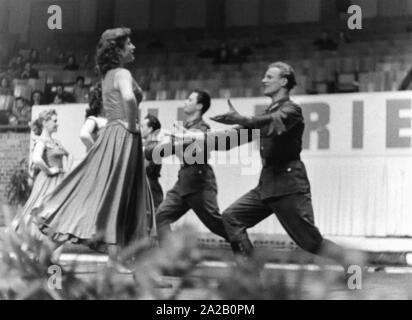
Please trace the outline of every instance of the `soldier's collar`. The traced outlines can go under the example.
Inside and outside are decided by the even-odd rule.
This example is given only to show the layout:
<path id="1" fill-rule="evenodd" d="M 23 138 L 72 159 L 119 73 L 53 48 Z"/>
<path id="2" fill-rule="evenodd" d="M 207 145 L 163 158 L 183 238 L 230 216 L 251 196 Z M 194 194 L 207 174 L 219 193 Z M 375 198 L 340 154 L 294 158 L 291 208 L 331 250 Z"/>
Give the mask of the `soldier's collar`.
<path id="1" fill-rule="evenodd" d="M 189 122 L 185 122 L 184 124 L 184 127 L 187 129 L 192 127 L 198 123 L 204 120 L 203 119 L 202 117 L 199 118 Z"/>
<path id="2" fill-rule="evenodd" d="M 284 102 L 289 101 L 290 99 L 290 97 L 287 97 L 283 98 L 271 103 L 266 110 L 268 112 L 273 110 L 278 107 L 278 106 Z"/>

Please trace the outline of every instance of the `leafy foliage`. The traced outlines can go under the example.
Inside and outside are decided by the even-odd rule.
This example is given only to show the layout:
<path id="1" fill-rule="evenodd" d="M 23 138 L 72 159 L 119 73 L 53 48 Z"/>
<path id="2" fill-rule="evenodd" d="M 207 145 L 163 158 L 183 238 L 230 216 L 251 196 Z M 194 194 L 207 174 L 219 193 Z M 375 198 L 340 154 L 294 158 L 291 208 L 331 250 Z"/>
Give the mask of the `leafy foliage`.
<path id="1" fill-rule="evenodd" d="M 31 191 L 31 185 L 30 181 L 31 181 L 30 175 L 28 169 L 27 161 L 24 159 L 20 161 L 20 165 L 12 174 L 9 182 L 6 187 L 6 193 L 9 204 L 14 205 L 24 205 L 28 199 L 30 195 Z"/>

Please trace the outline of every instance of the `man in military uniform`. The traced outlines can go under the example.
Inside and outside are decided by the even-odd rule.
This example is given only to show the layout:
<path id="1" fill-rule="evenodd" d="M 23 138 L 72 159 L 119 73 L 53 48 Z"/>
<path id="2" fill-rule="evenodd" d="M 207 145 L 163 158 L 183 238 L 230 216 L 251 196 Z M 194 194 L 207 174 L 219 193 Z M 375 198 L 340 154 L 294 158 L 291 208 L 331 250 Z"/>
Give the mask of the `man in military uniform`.
<path id="1" fill-rule="evenodd" d="M 160 204 L 163 200 L 163 191 L 159 181 L 161 174 L 161 163 L 155 163 L 151 156 L 154 148 L 161 142 L 159 137 L 160 133 L 161 125 L 159 119 L 153 115 L 148 114 L 142 122 L 141 129 L 141 133 L 143 141 L 144 150 L 145 158 L 145 164 L 146 172 L 148 179 L 153 198 L 155 210 L 157 210 Z"/>
<path id="2" fill-rule="evenodd" d="M 206 227 L 216 234 L 226 239 L 227 237 L 217 202 L 217 186 L 215 176 L 212 167 L 207 163 L 210 155 L 205 146 L 198 146 L 190 141 L 188 144 L 184 144 L 180 153 L 174 142 L 172 153 L 179 157 L 181 164 L 181 168 L 178 174 L 178 180 L 174 187 L 168 192 L 165 199 L 161 204 L 156 214 L 156 221 L 160 240 L 164 239 L 165 234 L 170 230 L 170 224 L 176 221 L 188 211 L 192 209 Z M 210 108 L 211 99 L 208 93 L 204 91 L 194 90 L 185 102 L 184 109 L 187 118 L 184 124 L 184 128 L 190 131 L 195 130 L 205 133 L 210 127 L 202 118 L 203 114 Z M 158 146 L 163 149 L 162 156 L 168 156 L 166 146 Z"/>
<path id="3" fill-rule="evenodd" d="M 289 91 L 296 85 L 294 71 L 288 64 L 281 62 L 270 64 L 262 81 L 264 89 L 264 95 L 271 98 L 272 102 L 262 116 L 249 117 L 240 115 L 228 100 L 230 112 L 211 119 L 224 124 L 236 124 L 241 125 L 235 129 L 227 130 L 226 133 L 243 128 L 249 129 L 260 129 L 260 152 L 263 166 L 257 187 L 248 192 L 225 210 L 222 215 L 229 240 L 235 252 L 248 256 L 252 254 L 253 250 L 252 244 L 248 237 L 247 229 L 252 227 L 273 213 L 275 214 L 284 228 L 297 245 L 310 253 L 319 254 L 337 261 L 345 265 L 346 254 L 343 248 L 328 240 L 324 239 L 315 225 L 311 197 L 310 185 L 304 164 L 299 156 L 302 149 L 302 137 L 304 129 L 304 120 L 300 107 L 289 99 Z"/>

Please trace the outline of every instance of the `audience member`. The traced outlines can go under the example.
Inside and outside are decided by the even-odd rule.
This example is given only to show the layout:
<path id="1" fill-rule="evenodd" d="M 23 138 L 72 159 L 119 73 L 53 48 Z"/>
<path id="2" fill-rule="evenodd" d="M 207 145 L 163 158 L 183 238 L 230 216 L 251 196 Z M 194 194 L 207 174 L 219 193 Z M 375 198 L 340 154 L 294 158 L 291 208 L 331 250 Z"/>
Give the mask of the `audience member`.
<path id="1" fill-rule="evenodd" d="M 66 55 L 64 52 L 60 52 L 56 58 L 55 57 L 54 63 L 57 64 L 61 64 L 61 65 L 66 63 L 67 62 Z"/>
<path id="2" fill-rule="evenodd" d="M 62 85 L 58 85 L 56 88 L 56 92 L 53 98 L 52 103 L 54 104 L 58 104 L 71 103 L 75 102 L 75 100 L 72 94 L 64 90 L 64 86 Z"/>
<path id="3" fill-rule="evenodd" d="M 341 31 L 343 30 L 339 31 L 338 36 L 338 45 L 350 43 L 350 39 L 348 35 L 343 31 Z"/>
<path id="4" fill-rule="evenodd" d="M 79 70 L 79 66 L 76 61 L 76 59 L 74 55 L 70 55 L 67 60 L 67 64 L 65 65 L 64 70 L 71 71 L 75 71 Z"/>
<path id="5" fill-rule="evenodd" d="M 314 44 L 317 49 L 317 50 L 324 51 L 333 51 L 337 50 L 337 43 L 332 39 L 327 31 L 323 31 L 320 37 L 314 41 Z"/>
<path id="6" fill-rule="evenodd" d="M 0 95 L 13 95 L 13 90 L 10 83 L 9 79 L 6 77 L 2 77 L 0 80 Z"/>
<path id="7" fill-rule="evenodd" d="M 40 60 L 43 64 L 52 64 L 56 62 L 56 58 L 51 47 L 47 47 L 44 53 L 41 55 Z"/>
<path id="8" fill-rule="evenodd" d="M 218 65 L 219 64 L 227 64 L 229 61 L 229 49 L 226 43 L 221 43 L 220 47 L 216 50 L 214 58 L 213 63 Z"/>
<path id="9" fill-rule="evenodd" d="M 38 64 L 40 61 L 39 53 L 38 50 L 34 49 L 31 49 L 29 55 L 28 61 L 29 61 L 33 64 Z"/>
<path id="10" fill-rule="evenodd" d="M 87 103 L 88 101 L 88 91 L 87 86 L 86 88 L 84 84 L 85 82 L 85 78 L 82 76 L 78 76 L 76 80 L 76 82 L 74 86 L 73 91 L 74 98 L 76 103 Z"/>
<path id="11" fill-rule="evenodd" d="M 23 57 L 20 55 L 16 55 L 18 56 L 13 57 L 10 62 L 9 65 L 9 66 L 14 72 L 21 73 L 23 70 L 24 64 Z"/>
<path id="12" fill-rule="evenodd" d="M 33 67 L 31 62 L 29 61 L 27 61 L 24 66 L 24 69 L 20 76 L 21 79 L 37 79 L 39 78 L 39 74 L 38 71 L 34 68 Z"/>
<path id="13" fill-rule="evenodd" d="M 31 106 L 43 105 L 43 93 L 41 91 L 37 90 L 35 91 L 33 91 L 31 97 Z"/>
<path id="14" fill-rule="evenodd" d="M 94 69 L 95 65 L 95 64 L 92 59 L 91 60 L 90 54 L 86 53 L 86 55 L 85 53 L 81 62 L 81 68 L 85 70 L 90 70 Z"/>
<path id="15" fill-rule="evenodd" d="M 12 110 L 11 117 L 10 115 L 9 122 L 11 124 L 24 125 L 28 125 L 31 119 L 31 108 L 26 99 L 25 99 L 21 97 L 17 97 L 15 100 Z"/>

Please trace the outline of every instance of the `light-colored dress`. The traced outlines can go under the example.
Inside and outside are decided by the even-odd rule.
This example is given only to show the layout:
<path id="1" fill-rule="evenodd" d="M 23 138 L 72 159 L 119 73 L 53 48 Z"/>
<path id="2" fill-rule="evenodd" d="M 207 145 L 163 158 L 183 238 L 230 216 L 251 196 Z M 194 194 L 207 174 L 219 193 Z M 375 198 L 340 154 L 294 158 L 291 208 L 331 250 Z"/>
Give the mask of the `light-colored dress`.
<path id="1" fill-rule="evenodd" d="M 57 185 L 61 182 L 64 176 L 63 169 L 63 158 L 66 154 L 66 152 L 62 145 L 56 140 L 37 138 L 36 143 L 42 142 L 45 146 L 42 158 L 48 167 L 56 167 L 60 169 L 60 172 L 52 176 L 47 175 L 44 171 L 40 171 L 36 176 L 30 196 L 21 212 L 16 215 L 11 224 L 11 229 L 18 233 L 27 232 L 33 237 L 39 240 L 43 237 L 42 236 L 34 222 L 30 214 L 33 208 L 41 204 L 43 197 L 55 189 Z"/>
<path id="2" fill-rule="evenodd" d="M 69 241 L 73 243 L 84 244 L 97 251 L 105 252 L 108 245 L 117 245 L 123 248 L 135 241 L 148 237 L 155 231 L 153 202 L 145 173 L 142 143 L 140 133 L 130 133 L 121 122 L 127 119 L 123 101 L 119 90 L 114 87 L 114 75 L 121 69 L 117 68 L 109 71 L 102 82 L 104 114 L 108 120 L 107 124 L 100 132 L 96 141 L 85 157 L 62 181 L 52 193 L 45 197 L 41 205 L 35 208 L 32 212 L 38 222 L 40 230 L 54 240 L 60 242 Z"/>
<path id="3" fill-rule="evenodd" d="M 107 124 L 107 119 L 103 117 L 90 116 L 86 118 L 88 119 L 86 120 L 90 120 L 94 122 L 95 124 L 94 130 L 91 134 L 93 140 L 96 141 L 101 131 Z"/>

